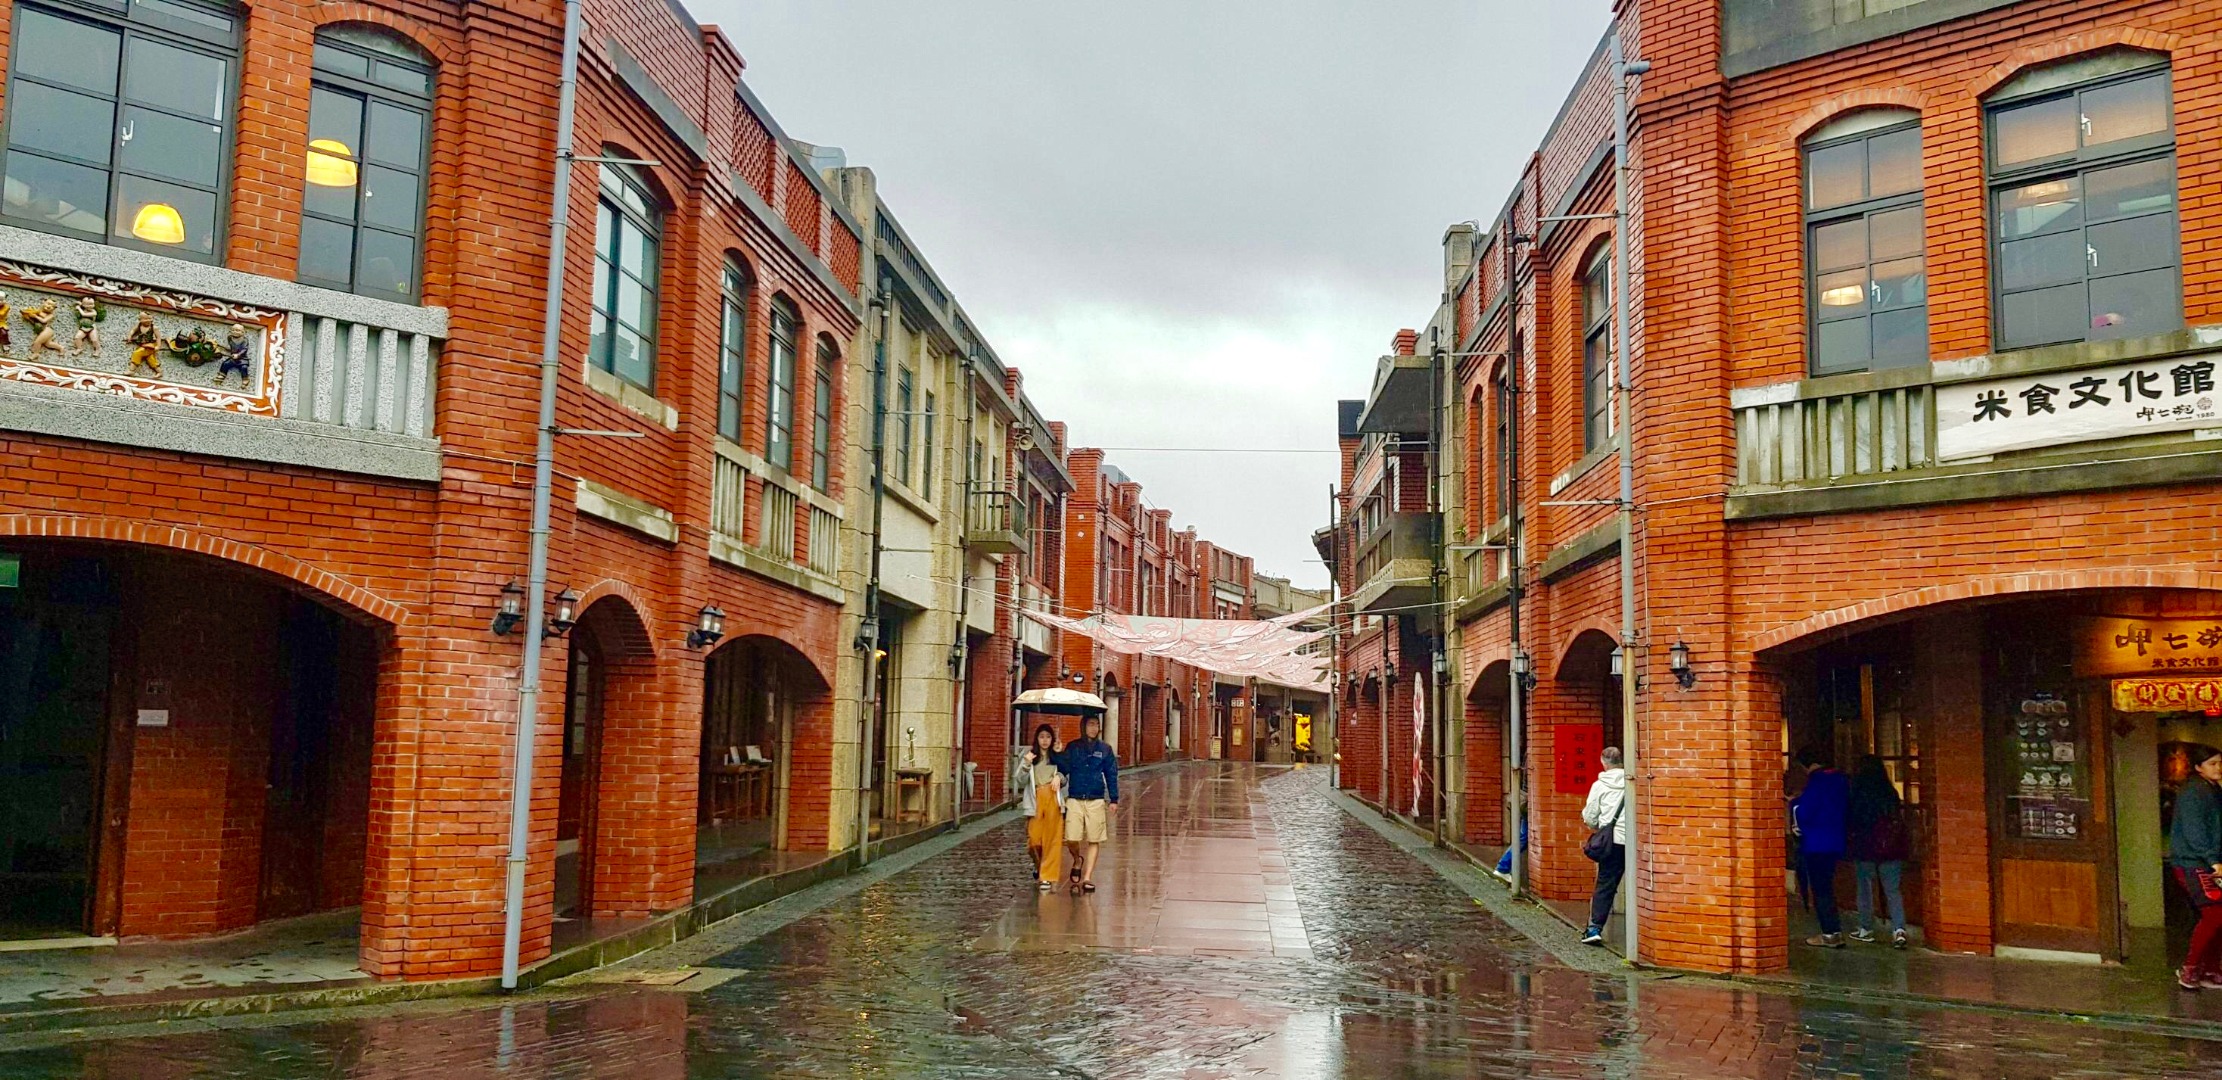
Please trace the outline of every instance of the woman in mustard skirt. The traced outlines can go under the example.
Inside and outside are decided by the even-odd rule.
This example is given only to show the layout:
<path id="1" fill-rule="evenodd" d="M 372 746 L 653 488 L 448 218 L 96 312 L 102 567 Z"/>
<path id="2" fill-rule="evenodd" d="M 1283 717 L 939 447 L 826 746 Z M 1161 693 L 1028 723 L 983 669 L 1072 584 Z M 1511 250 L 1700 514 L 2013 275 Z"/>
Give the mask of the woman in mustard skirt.
<path id="1" fill-rule="evenodd" d="M 1028 850 L 1038 869 L 1038 888 L 1043 891 L 1053 890 L 1059 881 L 1064 845 L 1063 805 L 1066 779 L 1055 763 L 1057 744 L 1054 728 L 1045 724 L 1035 729 L 1032 745 L 1021 753 L 1014 779 L 1019 792 L 1019 807 L 1028 820 Z"/>

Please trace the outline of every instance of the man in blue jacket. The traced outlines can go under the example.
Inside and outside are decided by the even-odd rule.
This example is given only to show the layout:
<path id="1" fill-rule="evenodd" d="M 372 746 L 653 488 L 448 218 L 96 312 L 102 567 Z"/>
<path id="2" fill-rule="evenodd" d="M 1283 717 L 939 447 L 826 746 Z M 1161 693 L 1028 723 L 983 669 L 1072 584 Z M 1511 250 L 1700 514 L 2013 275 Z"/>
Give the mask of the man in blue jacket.
<path id="1" fill-rule="evenodd" d="M 1847 776 L 1829 764 L 1826 754 L 1810 747 L 1799 755 L 1798 761 L 1808 772 L 1808 780 L 1802 792 L 1791 804 L 1794 827 L 1800 838 L 1803 862 L 1814 910 L 1823 932 L 1807 941 L 1811 946 L 1840 949 L 1845 947 L 1835 895 L 1836 868 L 1847 850 L 1850 785 Z"/>
<path id="2" fill-rule="evenodd" d="M 1058 757 L 1057 764 L 1068 780 L 1065 813 L 1066 840 L 1074 858 L 1074 874 L 1080 878 L 1073 891 L 1096 892 L 1093 876 L 1102 843 L 1108 840 L 1111 822 L 1119 800 L 1116 756 L 1111 747 L 1100 739 L 1101 717 L 1092 715 L 1082 718 L 1082 737 L 1068 744 Z"/>

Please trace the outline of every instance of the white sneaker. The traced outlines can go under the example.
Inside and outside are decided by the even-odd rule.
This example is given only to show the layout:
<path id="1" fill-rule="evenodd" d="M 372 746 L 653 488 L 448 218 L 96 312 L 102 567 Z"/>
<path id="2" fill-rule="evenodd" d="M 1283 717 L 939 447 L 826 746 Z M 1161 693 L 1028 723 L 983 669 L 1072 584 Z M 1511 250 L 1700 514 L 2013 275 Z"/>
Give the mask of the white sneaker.
<path id="1" fill-rule="evenodd" d="M 1853 932 L 1850 936 L 1852 940 L 1863 943 L 1875 943 L 1877 938 L 1873 931 L 1863 927 Z"/>
<path id="2" fill-rule="evenodd" d="M 1899 929 L 1894 931 L 1892 935 L 1891 944 L 1894 949 L 1903 950 L 1907 948 L 1909 943 L 1909 936 L 1906 930 Z"/>

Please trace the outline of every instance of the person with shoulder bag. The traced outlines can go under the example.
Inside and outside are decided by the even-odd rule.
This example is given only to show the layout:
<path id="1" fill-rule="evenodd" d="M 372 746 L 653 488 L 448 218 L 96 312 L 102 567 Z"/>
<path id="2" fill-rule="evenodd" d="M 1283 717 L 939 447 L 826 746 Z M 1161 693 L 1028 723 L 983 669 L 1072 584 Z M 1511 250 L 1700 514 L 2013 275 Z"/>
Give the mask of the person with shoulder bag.
<path id="1" fill-rule="evenodd" d="M 1585 855 L 1597 863 L 1596 881 L 1591 904 L 1589 924 L 1582 937 L 1583 944 L 1602 945 L 1604 928 L 1610 917 L 1625 870 L 1627 833 L 1625 814 L 1627 787 L 1622 751 L 1616 747 L 1607 747 L 1600 754 L 1601 770 L 1588 795 L 1582 813 L 1582 823 L 1594 830 L 1582 848 Z"/>
<path id="2" fill-rule="evenodd" d="M 1890 941 L 1894 949 L 1906 949 L 1908 942 L 1902 891 L 1903 866 L 1909 857 L 1911 844 L 1900 797 L 1880 757 L 1869 753 L 1861 758 L 1852 776 L 1848 809 L 1849 851 L 1855 870 L 1855 897 L 1859 926 L 1850 936 L 1855 942 L 1872 943 L 1878 940 L 1876 908 L 1885 907 L 1891 924 Z"/>
<path id="3" fill-rule="evenodd" d="M 2204 751 L 2205 755 L 2177 795 L 2171 827 L 2167 861 L 2173 878 L 2198 916 L 2183 965 L 2178 971 L 2178 985 L 2187 990 L 2222 989 L 2222 878 L 2222 785 L 2222 751 Z"/>

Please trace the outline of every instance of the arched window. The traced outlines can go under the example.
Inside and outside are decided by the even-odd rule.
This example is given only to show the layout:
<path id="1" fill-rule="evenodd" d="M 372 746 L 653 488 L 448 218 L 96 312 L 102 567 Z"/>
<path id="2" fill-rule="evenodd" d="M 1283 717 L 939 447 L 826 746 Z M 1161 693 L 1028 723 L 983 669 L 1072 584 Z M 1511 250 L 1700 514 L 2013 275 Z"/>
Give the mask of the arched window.
<path id="1" fill-rule="evenodd" d="M 193 0 L 105 4 L 90 0 L 49 0 L 18 4 L 8 48 L 7 139 L 0 217 L 31 228 L 206 262 L 220 259 L 219 210 L 228 195 L 239 43 L 238 22 L 230 6 Z"/>
<path id="2" fill-rule="evenodd" d="M 655 389 L 658 268 L 660 260 L 661 213 L 644 178 L 627 165 L 606 163 L 600 165 L 590 363 L 652 394 Z M 624 157 L 612 149 L 607 156 Z"/>
<path id="3" fill-rule="evenodd" d="M 835 379 L 840 354 L 831 338 L 822 336 L 818 340 L 813 389 L 812 472 L 812 485 L 822 492 L 830 488 L 830 475 Z M 929 438 L 931 418 L 928 414 Z"/>
<path id="4" fill-rule="evenodd" d="M 2171 76 L 2166 55 L 2119 48 L 2024 73 L 2000 89 L 1985 103 L 1989 139 L 1988 170 L 1996 216 L 1991 238 L 1996 290 L 1996 343 L 2001 349 L 2146 336 L 2179 329 L 2183 324 Z"/>
<path id="5" fill-rule="evenodd" d="M 1609 245 L 1600 245 L 1583 271 L 1582 287 L 1583 365 L 1583 447 L 1586 453 L 1598 450 L 1610 443 L 1613 429 L 1612 406 L 1612 257 Z"/>
<path id="6" fill-rule="evenodd" d="M 718 431 L 723 438 L 737 445 L 741 444 L 743 419 L 745 415 L 745 352 L 749 278 L 745 269 L 737 262 L 728 260 L 722 274 L 720 299 L 721 303 Z"/>
<path id="7" fill-rule="evenodd" d="M 800 316 L 793 303 L 783 295 L 773 300 L 768 339 L 768 371 L 766 460 L 783 469 L 792 470 L 794 453 L 793 441 L 794 401 Z"/>
<path id="8" fill-rule="evenodd" d="M 1875 110 L 1837 119 L 1808 137 L 1804 147 L 1811 372 L 1820 375 L 1923 364 L 1928 361 L 1922 147 L 1919 115 L 1903 110 Z"/>
<path id="9" fill-rule="evenodd" d="M 425 194 L 433 88 L 433 64 L 410 44 L 381 30 L 341 24 L 319 31 L 314 50 L 307 159 L 298 279 L 302 282 L 402 302 L 419 300 Z"/>

